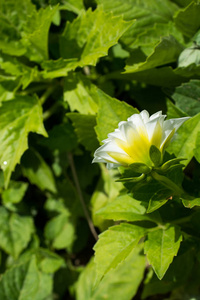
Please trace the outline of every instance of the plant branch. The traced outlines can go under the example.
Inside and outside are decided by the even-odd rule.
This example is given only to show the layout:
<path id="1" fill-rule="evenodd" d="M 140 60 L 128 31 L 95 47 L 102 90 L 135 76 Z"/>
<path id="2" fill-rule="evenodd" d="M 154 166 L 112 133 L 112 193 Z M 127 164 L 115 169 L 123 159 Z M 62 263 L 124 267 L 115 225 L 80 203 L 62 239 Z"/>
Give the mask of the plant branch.
<path id="1" fill-rule="evenodd" d="M 74 181 L 75 185 L 77 189 L 78 194 L 83 210 L 91 232 L 93 235 L 96 241 L 98 240 L 98 236 L 95 229 L 92 221 L 90 217 L 85 203 L 81 189 L 78 178 L 76 170 L 74 163 L 73 157 L 71 153 L 68 153 L 68 157 L 69 163 L 71 168 Z"/>

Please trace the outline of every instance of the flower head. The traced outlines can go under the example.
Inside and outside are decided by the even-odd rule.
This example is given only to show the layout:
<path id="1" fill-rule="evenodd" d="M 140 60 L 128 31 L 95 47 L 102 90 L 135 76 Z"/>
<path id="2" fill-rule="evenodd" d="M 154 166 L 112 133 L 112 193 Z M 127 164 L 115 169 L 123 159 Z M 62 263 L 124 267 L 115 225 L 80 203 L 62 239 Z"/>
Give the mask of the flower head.
<path id="1" fill-rule="evenodd" d="M 153 145 L 158 148 L 163 156 L 165 149 L 169 144 L 174 134 L 178 129 L 189 117 L 165 120 L 166 116 L 160 111 L 150 116 L 146 110 L 144 110 L 139 114 L 134 114 L 125 121 L 120 122 L 114 132 L 108 134 L 108 138 L 102 142 L 105 143 L 95 151 L 93 162 L 102 162 L 107 163 L 107 167 L 111 168 L 119 166 L 123 166 L 127 167 L 131 164 L 136 163 L 142 163 L 152 167 L 153 163 L 150 158 L 149 153 L 150 147 Z"/>

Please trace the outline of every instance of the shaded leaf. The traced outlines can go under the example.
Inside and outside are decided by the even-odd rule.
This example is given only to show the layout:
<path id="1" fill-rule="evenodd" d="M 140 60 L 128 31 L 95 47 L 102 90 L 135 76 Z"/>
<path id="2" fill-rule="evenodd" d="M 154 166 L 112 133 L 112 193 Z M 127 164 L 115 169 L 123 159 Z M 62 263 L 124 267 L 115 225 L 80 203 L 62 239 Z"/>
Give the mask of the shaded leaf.
<path id="1" fill-rule="evenodd" d="M 91 151 L 95 151 L 98 147 L 99 145 L 94 128 L 96 125 L 96 117 L 92 115 L 87 115 L 75 113 L 69 113 L 68 112 L 67 117 L 69 117 L 73 123 L 74 128 L 78 138 L 78 140 L 87 150 Z"/>
<path id="2" fill-rule="evenodd" d="M 175 102 L 177 107 L 188 114 L 193 116 L 200 112 L 200 96 L 199 98 L 200 93 L 200 80 L 191 80 L 190 82 L 182 84 L 182 85 L 176 88 L 174 94 L 173 92 L 172 98 Z"/>
<path id="3" fill-rule="evenodd" d="M 28 178 L 31 183 L 34 184 L 43 191 L 48 190 L 54 193 L 56 193 L 57 190 L 54 177 L 52 172 L 50 168 L 46 162 L 44 160 L 40 154 L 33 149 L 29 149 L 23 156 L 21 162 L 22 171 L 24 176 Z"/>
<path id="4" fill-rule="evenodd" d="M 1 229 L 0 234 L 0 247 L 7 253 L 11 255 L 15 258 L 17 258 L 21 252 L 27 245 L 31 238 L 31 236 L 34 231 L 33 221 L 31 217 L 20 216 L 20 215 L 13 213 L 9 213 L 5 208 L 1 207 L 0 208 L 0 225 Z"/>
<path id="5" fill-rule="evenodd" d="M 194 150 L 196 146 L 196 142 L 197 136 L 200 130 L 200 114 L 197 114 L 197 115 L 186 121 L 181 127 L 178 131 L 176 136 L 167 149 L 168 153 L 173 153 L 178 157 L 186 158 L 186 160 L 182 162 L 184 163 L 183 164 L 187 165 L 192 158 L 194 154 Z"/>
<path id="6" fill-rule="evenodd" d="M 176 256 L 180 246 L 180 243 L 182 240 L 181 232 L 179 227 L 171 225 L 172 226 L 170 226 L 166 228 L 158 228 L 158 229 L 148 233 L 148 239 L 145 243 L 145 253 L 147 256 L 149 262 L 152 266 L 155 272 L 159 279 L 162 279 L 172 261 L 173 261 L 174 256 Z"/>
<path id="7" fill-rule="evenodd" d="M 200 26 L 200 21 L 199 17 L 200 11 L 200 6 L 198 2 L 194 1 L 192 1 L 188 6 L 180 10 L 176 13 L 174 17 L 174 21 L 178 29 L 186 36 L 190 38 L 193 37 L 193 36 L 199 28 Z"/>

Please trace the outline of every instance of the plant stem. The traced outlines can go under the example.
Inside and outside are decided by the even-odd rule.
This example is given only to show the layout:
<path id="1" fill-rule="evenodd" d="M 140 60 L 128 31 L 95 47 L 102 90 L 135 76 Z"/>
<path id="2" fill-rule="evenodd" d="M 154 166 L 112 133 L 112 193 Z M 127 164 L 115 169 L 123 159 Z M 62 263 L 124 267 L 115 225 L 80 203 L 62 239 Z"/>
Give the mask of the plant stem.
<path id="1" fill-rule="evenodd" d="M 175 194 L 180 196 L 185 193 L 183 189 L 176 184 L 168 178 L 157 173 L 158 172 L 152 171 L 151 174 L 153 178 L 162 184 L 166 187 L 172 190 L 174 193 Z"/>
<path id="2" fill-rule="evenodd" d="M 95 229 L 92 221 L 90 217 L 85 203 L 81 189 L 78 178 L 76 170 L 74 163 L 73 157 L 71 153 L 68 153 L 68 157 L 69 163 L 71 168 L 74 181 L 81 204 L 89 227 L 91 232 L 97 242 L 98 238 L 98 236 Z"/>

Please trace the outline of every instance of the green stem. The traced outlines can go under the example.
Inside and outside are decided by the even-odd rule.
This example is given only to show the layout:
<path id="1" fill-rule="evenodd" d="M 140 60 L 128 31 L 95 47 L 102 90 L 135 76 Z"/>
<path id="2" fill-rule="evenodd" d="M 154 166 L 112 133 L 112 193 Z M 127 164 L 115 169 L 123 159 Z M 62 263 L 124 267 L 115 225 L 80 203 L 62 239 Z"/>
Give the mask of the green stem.
<path id="1" fill-rule="evenodd" d="M 71 169 L 75 185 L 76 186 L 78 195 L 84 212 L 86 219 L 88 223 L 88 225 L 96 241 L 98 240 L 98 236 L 95 229 L 92 221 L 90 217 L 85 203 L 81 189 L 78 178 L 76 170 L 74 163 L 73 157 L 71 153 L 68 154 L 68 159 Z"/>
<path id="2" fill-rule="evenodd" d="M 158 172 L 152 171 L 151 174 L 152 177 L 156 180 L 162 184 L 166 187 L 172 190 L 173 191 L 175 195 L 177 195 L 182 196 L 180 195 L 185 194 L 184 190 L 168 178 L 157 173 Z"/>
<path id="3" fill-rule="evenodd" d="M 41 105 L 42 103 L 43 105 L 48 98 L 53 92 L 57 87 L 57 85 L 53 85 L 48 88 L 47 89 L 40 98 Z"/>

